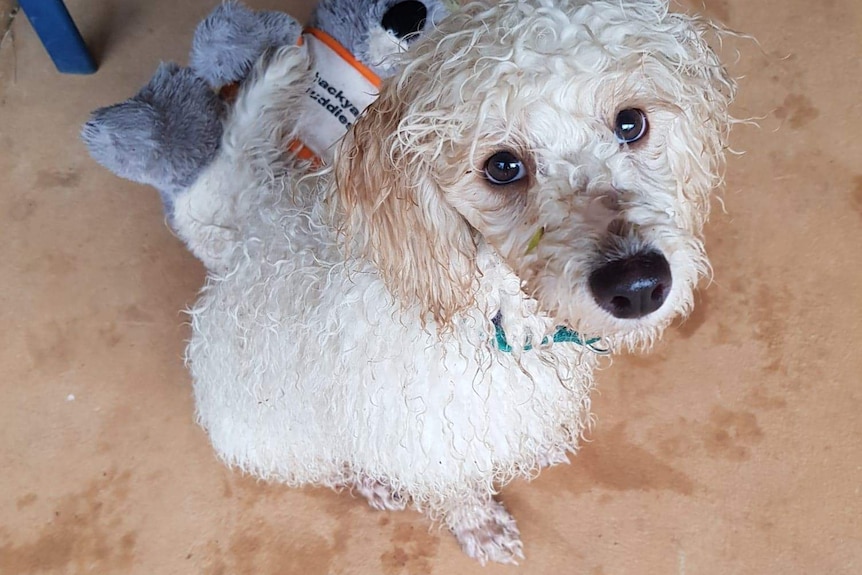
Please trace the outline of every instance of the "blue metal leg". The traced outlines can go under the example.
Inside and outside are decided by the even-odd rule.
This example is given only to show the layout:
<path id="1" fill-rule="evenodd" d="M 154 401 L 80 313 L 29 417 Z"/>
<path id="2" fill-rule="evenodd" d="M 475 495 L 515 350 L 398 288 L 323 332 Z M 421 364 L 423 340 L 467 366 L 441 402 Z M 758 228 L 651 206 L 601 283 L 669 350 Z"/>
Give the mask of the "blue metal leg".
<path id="1" fill-rule="evenodd" d="M 19 4 L 60 73 L 81 74 L 91 74 L 97 70 L 97 66 L 62 0 L 19 0 Z"/>

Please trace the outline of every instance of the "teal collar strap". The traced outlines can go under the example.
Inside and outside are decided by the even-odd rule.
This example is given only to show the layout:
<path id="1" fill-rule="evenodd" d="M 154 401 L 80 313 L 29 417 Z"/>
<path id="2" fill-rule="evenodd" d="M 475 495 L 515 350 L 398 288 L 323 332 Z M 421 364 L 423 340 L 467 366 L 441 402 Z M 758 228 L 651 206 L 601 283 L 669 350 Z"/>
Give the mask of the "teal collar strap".
<path id="1" fill-rule="evenodd" d="M 553 343 L 574 343 L 585 347 L 597 354 L 602 355 L 607 355 L 611 352 L 610 348 L 601 346 L 602 338 L 598 337 L 590 338 L 585 340 L 576 332 L 560 325 L 552 336 Z M 504 331 L 501 324 L 501 317 L 499 313 L 492 319 L 495 329 L 495 338 L 498 350 L 508 353 L 512 351 L 512 347 L 508 342 Z M 523 349 L 527 352 L 533 348 L 532 344 L 528 341 Z M 547 337 L 542 340 L 543 346 L 549 342 Z"/>

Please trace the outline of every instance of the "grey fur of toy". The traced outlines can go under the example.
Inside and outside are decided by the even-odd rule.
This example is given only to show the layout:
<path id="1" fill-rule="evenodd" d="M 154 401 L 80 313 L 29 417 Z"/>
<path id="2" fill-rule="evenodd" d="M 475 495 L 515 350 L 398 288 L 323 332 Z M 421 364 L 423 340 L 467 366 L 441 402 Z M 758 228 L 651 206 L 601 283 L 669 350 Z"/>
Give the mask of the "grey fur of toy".
<path id="1" fill-rule="evenodd" d="M 210 87 L 189 68 L 182 68 L 173 63 L 161 64 L 153 77 L 139 93 L 124 102 L 96 110 L 83 128 L 82 135 L 92 156 L 100 163 L 123 178 L 155 187 L 160 193 L 167 212 L 171 213 L 172 197 L 193 182 L 201 168 L 209 163 L 217 151 L 222 131 L 221 117 L 224 105 Z"/>
<path id="2" fill-rule="evenodd" d="M 99 163 L 120 177 L 156 188 L 162 199 L 166 214 L 171 215 L 174 196 L 192 183 L 214 157 L 218 149 L 222 133 L 222 120 L 227 110 L 215 91 L 218 87 L 243 79 L 263 51 L 272 46 L 295 42 L 301 32 L 301 25 L 287 14 L 255 12 L 236 2 L 228 2 L 217 7 L 195 30 L 189 68 L 172 63 L 161 64 L 152 78 L 136 95 L 123 102 L 95 110 L 83 127 L 81 136 L 91 156 Z"/>
<path id="3" fill-rule="evenodd" d="M 268 48 L 296 43 L 303 27 L 289 15 L 277 12 L 255 12 L 236 2 L 228 2 L 218 7 L 197 27 L 193 40 L 189 66 L 214 88 L 244 79 L 260 55 Z"/>
<path id="4" fill-rule="evenodd" d="M 373 54 L 375 41 L 380 43 L 385 35 L 393 47 L 397 45 L 400 39 L 395 31 L 385 30 L 381 24 L 385 14 L 397 4 L 403 4 L 405 0 L 361 0 L 341 2 L 337 0 L 321 0 L 308 25 L 324 30 L 343 45 L 354 56 L 382 78 L 389 77 L 396 72 L 394 64 L 378 54 Z M 436 24 L 449 13 L 443 0 L 414 0 L 416 4 L 422 4 L 427 12 L 423 30 Z M 412 34 L 403 39 L 409 44 L 418 34 Z M 377 52 L 387 52 L 378 48 Z"/>
<path id="5" fill-rule="evenodd" d="M 217 153 L 222 133 L 222 120 L 228 109 L 215 92 L 218 88 L 244 79 L 260 56 L 268 49 L 297 42 L 303 27 L 289 15 L 277 12 L 254 11 L 236 1 L 220 4 L 196 27 L 188 68 L 171 63 L 161 65 L 148 83 L 138 94 L 123 102 L 95 110 L 82 129 L 81 136 L 90 154 L 96 161 L 119 177 L 156 188 L 160 193 L 166 213 L 170 219 L 174 197 L 194 181 Z M 405 0 L 321 0 L 308 23 L 328 33 L 383 79 L 396 71 L 386 56 L 404 48 L 416 34 L 439 21 L 448 11 L 444 0 L 406 0 L 407 8 L 422 4 L 426 18 L 421 22 L 401 17 L 396 30 L 383 29 L 382 21 L 387 11 Z"/>

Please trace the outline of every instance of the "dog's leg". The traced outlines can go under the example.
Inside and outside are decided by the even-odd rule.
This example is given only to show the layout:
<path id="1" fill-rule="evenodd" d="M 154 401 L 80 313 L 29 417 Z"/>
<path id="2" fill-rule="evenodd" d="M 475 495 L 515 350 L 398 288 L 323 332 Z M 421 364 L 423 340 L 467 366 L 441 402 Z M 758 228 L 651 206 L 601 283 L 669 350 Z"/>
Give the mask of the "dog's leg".
<path id="1" fill-rule="evenodd" d="M 360 476 L 354 479 L 352 487 L 354 491 L 365 497 L 372 508 L 379 510 L 404 510 L 407 504 L 407 498 L 402 494 L 394 490 L 389 486 L 377 480 L 364 476 Z"/>
<path id="2" fill-rule="evenodd" d="M 227 271 L 234 249 L 248 229 L 253 229 L 262 212 L 280 193 L 274 182 L 279 159 L 285 155 L 293 128 L 287 120 L 305 98 L 305 89 L 308 83 L 308 57 L 303 47 L 290 46 L 264 55 L 242 88 L 235 105 L 226 123 L 220 149 L 215 159 L 189 188 L 176 197 L 171 224 L 193 253 L 212 271 Z"/>
<path id="3" fill-rule="evenodd" d="M 561 464 L 568 464 L 569 460 L 565 451 L 561 448 L 557 447 L 558 448 L 553 448 L 539 455 L 538 464 L 540 468 L 552 467 Z"/>
<path id="4" fill-rule="evenodd" d="M 307 50 L 305 46 L 288 46 L 265 52 L 240 90 L 224 133 L 222 145 L 227 153 L 237 159 L 255 162 L 266 171 L 286 155 L 288 145 L 293 138 L 296 127 L 295 119 L 309 100 L 306 92 L 312 81 Z"/>
<path id="5" fill-rule="evenodd" d="M 442 508 L 444 522 L 459 542 L 464 552 L 484 565 L 488 561 L 516 564 L 518 559 L 523 559 L 522 543 L 515 520 L 500 502 L 488 495 L 477 495 L 467 501 L 461 500 L 451 502 Z"/>

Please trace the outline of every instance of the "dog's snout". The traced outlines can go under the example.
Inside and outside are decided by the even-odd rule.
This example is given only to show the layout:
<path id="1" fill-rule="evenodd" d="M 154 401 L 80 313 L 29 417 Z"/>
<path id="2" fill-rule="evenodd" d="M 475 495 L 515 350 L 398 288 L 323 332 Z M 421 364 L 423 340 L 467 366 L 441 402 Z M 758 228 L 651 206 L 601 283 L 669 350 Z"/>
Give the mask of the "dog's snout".
<path id="1" fill-rule="evenodd" d="M 623 319 L 634 319 L 648 315 L 658 310 L 666 299 L 672 284 L 672 278 L 669 264 L 663 255 L 653 250 L 609 262 L 596 270 L 589 276 L 589 284 L 594 298 L 599 305 L 615 317 Z"/>
<path id="2" fill-rule="evenodd" d="M 409 39 L 415 36 L 424 29 L 427 16 L 427 8 L 421 1 L 415 0 L 406 0 L 393 5 L 384 15 L 382 21 L 384 28 L 392 32 L 400 39 Z"/>

